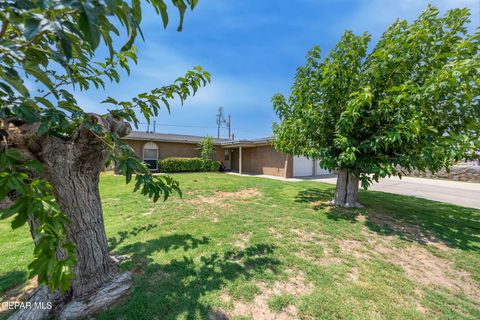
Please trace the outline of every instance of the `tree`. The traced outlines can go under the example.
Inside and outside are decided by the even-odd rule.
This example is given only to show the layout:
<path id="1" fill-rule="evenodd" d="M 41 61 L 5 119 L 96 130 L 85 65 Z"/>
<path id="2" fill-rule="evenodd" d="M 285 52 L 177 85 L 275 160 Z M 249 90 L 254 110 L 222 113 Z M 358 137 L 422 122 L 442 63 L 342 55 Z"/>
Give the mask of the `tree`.
<path id="1" fill-rule="evenodd" d="M 298 68 L 289 99 L 278 93 L 271 99 L 281 122 L 274 125 L 274 145 L 288 154 L 302 155 L 318 160 L 322 168 L 339 171 L 334 204 L 353 208 L 358 206 L 358 191 L 359 179 L 364 188 L 381 177 L 400 176 L 414 169 L 436 172 L 442 168 L 448 168 L 453 161 L 466 157 L 478 157 L 480 144 L 480 118 L 479 89 L 480 81 L 479 30 L 472 34 L 467 29 L 470 14 L 467 9 L 449 10 L 442 18 L 436 8 L 430 6 L 411 24 L 399 19 L 386 30 L 373 50 L 368 50 L 370 35 L 366 33 L 359 37 L 347 31 L 341 40 L 325 59 L 321 60 L 319 47 L 315 47 L 308 53 L 306 65 Z"/>
<path id="2" fill-rule="evenodd" d="M 201 158 L 208 160 L 210 160 L 212 159 L 212 155 L 214 151 L 214 148 L 213 141 L 212 137 L 207 135 L 207 136 L 202 139 L 198 144 L 201 154 Z"/>
<path id="3" fill-rule="evenodd" d="M 142 13 L 140 0 L 125 1 L 63 0 L 41 1 L 26 0 L 22 1 L 4 1 L 0 3 L 0 117 L 2 126 L 0 133 L 0 198 L 2 202 L 1 219 L 11 218 L 14 230 L 28 223 L 35 243 L 34 260 L 29 266 L 32 276 L 37 274 L 39 283 L 43 285 L 32 298 L 55 301 L 54 312 L 61 318 L 83 317 L 111 304 L 128 292 L 131 282 L 129 274 L 118 275 L 108 250 L 98 186 L 100 171 L 112 160 L 126 177 L 126 184 L 135 179 L 135 190 L 157 201 L 161 196 L 165 201 L 173 191 L 180 193 L 179 184 L 169 176 L 153 176 L 148 169 L 120 139 L 131 132 L 131 122 L 137 127 L 140 113 L 149 121 L 163 107 L 169 109 L 172 99 L 184 100 L 210 81 L 210 75 L 199 67 L 178 78 L 173 84 L 138 94 L 129 101 L 118 101 L 111 97 L 102 102 L 112 105 L 106 115 L 86 113 L 74 98 L 69 89 L 87 90 L 91 87 L 104 87 L 105 81 L 120 81 L 120 71 L 130 72 L 130 63 L 136 63 L 136 53 L 133 44 L 139 33 Z M 180 32 L 186 8 L 193 9 L 198 0 L 171 0 L 180 13 Z M 164 0 L 148 0 L 161 17 L 164 27 L 168 25 L 167 5 Z M 109 50 L 109 56 L 103 61 L 94 62 L 96 50 L 102 43 Z M 117 26 L 126 31 L 126 39 L 119 50 L 113 45 L 124 39 Z M 106 288 L 110 294 L 92 298 L 100 289 Z M 38 90 L 30 89 L 25 80 L 37 82 Z M 39 315 L 22 313 L 16 318 L 25 319 Z M 121 36 L 115 42 L 114 35 Z"/>

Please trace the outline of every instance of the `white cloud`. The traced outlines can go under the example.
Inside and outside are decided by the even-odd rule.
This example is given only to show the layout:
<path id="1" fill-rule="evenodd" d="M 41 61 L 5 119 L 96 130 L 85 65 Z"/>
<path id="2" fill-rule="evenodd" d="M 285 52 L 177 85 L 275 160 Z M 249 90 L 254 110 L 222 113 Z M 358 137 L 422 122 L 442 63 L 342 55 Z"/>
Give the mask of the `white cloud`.
<path id="1" fill-rule="evenodd" d="M 246 75 L 223 72 L 218 71 L 213 64 L 212 69 L 205 65 L 206 70 L 212 73 L 212 82 L 205 87 L 199 89 L 196 95 L 188 99 L 181 108 L 178 102 L 172 103 L 170 115 L 164 108 L 156 119 L 157 123 L 163 123 L 171 125 L 186 125 L 215 126 L 215 115 L 219 106 L 224 106 L 226 114 L 231 114 L 234 122 L 235 132 L 238 137 L 249 138 L 269 135 L 272 113 L 270 99 L 273 93 L 269 89 L 272 83 L 280 83 L 276 87 L 283 87 L 278 80 L 258 76 L 254 77 Z M 119 84 L 107 84 L 106 90 L 90 90 L 86 92 L 75 92 L 78 103 L 89 112 L 105 113 L 108 106 L 100 103 L 104 99 L 108 96 L 114 97 L 118 100 L 127 100 L 139 93 L 147 91 L 157 87 L 169 84 L 199 63 L 192 57 L 187 54 L 183 54 L 171 47 L 150 42 L 145 42 L 139 49 L 139 64 L 132 67 L 131 77 L 124 77 Z M 209 134 L 216 135 L 216 129 L 212 128 L 195 129 L 160 126 L 156 129 L 172 132 L 187 133 L 193 130 L 199 134 Z M 247 132 L 250 128 L 249 122 L 258 120 L 265 119 L 264 124 L 259 128 Z M 141 129 L 147 129 L 144 124 Z M 141 122 L 145 122 L 141 116 Z"/>
<path id="2" fill-rule="evenodd" d="M 273 79 L 246 79 L 241 75 L 236 75 L 221 73 L 216 70 L 210 70 L 206 67 L 207 71 L 211 72 L 212 76 L 212 82 L 205 87 L 200 89 L 198 93 L 193 97 L 188 99 L 187 105 L 195 105 L 196 108 L 216 108 L 221 105 L 228 106 L 242 106 L 245 108 L 259 103 L 268 103 L 272 93 L 265 90 L 265 83 L 271 84 Z M 134 72 L 136 78 L 141 81 L 137 81 L 140 85 L 144 91 L 147 83 L 150 88 L 171 83 L 179 76 L 183 75 L 187 70 L 191 70 L 195 65 L 192 58 L 181 54 L 170 47 L 153 44 L 148 44 L 143 49 L 141 57 L 139 57 L 140 63 Z M 265 102 L 266 95 L 268 97 Z"/>
<path id="3" fill-rule="evenodd" d="M 475 28 L 480 25 L 480 1 L 476 0 L 394 0 L 370 0 L 365 2 L 361 9 L 339 20 L 338 26 L 342 26 L 337 30 L 350 29 L 357 33 L 362 33 L 367 31 L 378 37 L 383 31 L 388 26 L 398 18 L 411 21 L 418 17 L 421 12 L 430 4 L 438 8 L 442 14 L 448 9 L 457 8 L 469 8 L 471 12 L 472 27 Z"/>

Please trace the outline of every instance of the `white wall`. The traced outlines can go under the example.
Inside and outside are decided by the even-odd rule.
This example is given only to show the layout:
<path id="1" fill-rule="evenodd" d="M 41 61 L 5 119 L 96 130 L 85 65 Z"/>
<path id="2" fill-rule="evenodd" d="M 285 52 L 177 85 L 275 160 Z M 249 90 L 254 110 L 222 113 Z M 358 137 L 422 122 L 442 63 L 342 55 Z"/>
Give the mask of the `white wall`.
<path id="1" fill-rule="evenodd" d="M 294 156 L 293 159 L 293 177 L 312 176 L 313 174 L 313 160 L 307 158 L 303 156 Z"/>

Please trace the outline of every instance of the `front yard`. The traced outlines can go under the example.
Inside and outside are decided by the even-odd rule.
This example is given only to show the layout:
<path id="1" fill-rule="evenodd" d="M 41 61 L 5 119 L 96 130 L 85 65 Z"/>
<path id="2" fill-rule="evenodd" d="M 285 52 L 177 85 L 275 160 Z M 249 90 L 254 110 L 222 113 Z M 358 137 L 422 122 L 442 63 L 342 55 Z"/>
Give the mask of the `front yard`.
<path id="1" fill-rule="evenodd" d="M 110 249 L 114 254 L 128 256 L 119 268 L 134 272 L 135 284 L 130 300 L 101 315 L 97 319 L 238 319 L 395 318 L 399 319 L 442 318 L 479 319 L 480 312 L 480 211 L 413 198 L 376 192 L 362 192 L 359 199 L 367 208 L 349 210 L 330 207 L 324 204 L 333 196 L 334 186 L 313 182 L 287 182 L 214 173 L 176 175 L 184 192 L 183 200 L 177 197 L 155 204 L 138 194 L 131 194 L 132 186 L 124 185 L 123 178 L 105 174 L 100 183 Z M 11 232 L 8 220 L 0 225 L 0 301 L 14 298 L 23 286 L 33 286 L 27 279 L 27 268 L 33 247 L 26 228 L 19 232 Z"/>

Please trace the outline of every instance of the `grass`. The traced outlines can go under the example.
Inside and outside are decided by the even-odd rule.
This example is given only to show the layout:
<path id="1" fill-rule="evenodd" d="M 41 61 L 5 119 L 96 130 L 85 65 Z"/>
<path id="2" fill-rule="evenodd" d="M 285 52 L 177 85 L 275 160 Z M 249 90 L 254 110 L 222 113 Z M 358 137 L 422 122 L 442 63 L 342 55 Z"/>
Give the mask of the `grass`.
<path id="1" fill-rule="evenodd" d="M 96 317 L 100 319 L 202 319 L 227 315 L 230 319 L 283 318 L 293 317 L 309 319 L 362 319 L 366 318 L 411 319 L 480 319 L 480 211 L 426 200 L 377 192 L 361 192 L 360 199 L 366 208 L 347 210 L 324 205 L 333 195 L 333 186 L 314 182 L 287 182 L 258 178 L 209 173 L 176 175 L 184 192 L 183 200 L 177 197 L 155 204 L 139 195 L 131 193 L 132 187 L 123 184 L 123 178 L 105 174 L 101 180 L 101 192 L 110 250 L 115 254 L 128 255 L 129 259 L 120 265 L 121 270 L 134 272 L 135 286 L 128 301 Z M 14 232 L 10 230 L 9 222 L 3 221 L 0 225 L 0 298 L 11 288 L 27 281 L 27 266 L 31 258 L 32 246 L 27 228 Z"/>

